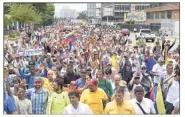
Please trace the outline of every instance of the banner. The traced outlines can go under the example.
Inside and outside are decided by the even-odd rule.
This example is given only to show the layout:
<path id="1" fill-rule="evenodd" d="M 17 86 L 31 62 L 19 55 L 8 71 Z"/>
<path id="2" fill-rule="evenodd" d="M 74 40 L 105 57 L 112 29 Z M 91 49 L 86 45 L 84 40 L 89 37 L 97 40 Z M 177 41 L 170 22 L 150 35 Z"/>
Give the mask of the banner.
<path id="1" fill-rule="evenodd" d="M 126 20 L 132 20 L 130 19 L 137 21 L 146 21 L 146 13 L 144 12 L 131 12 L 133 13 L 128 13 L 127 16 Z"/>
<path id="2" fill-rule="evenodd" d="M 19 55 L 22 56 L 28 56 L 39 55 L 43 53 L 43 48 L 40 48 L 36 49 L 28 49 L 21 51 L 19 51 Z"/>

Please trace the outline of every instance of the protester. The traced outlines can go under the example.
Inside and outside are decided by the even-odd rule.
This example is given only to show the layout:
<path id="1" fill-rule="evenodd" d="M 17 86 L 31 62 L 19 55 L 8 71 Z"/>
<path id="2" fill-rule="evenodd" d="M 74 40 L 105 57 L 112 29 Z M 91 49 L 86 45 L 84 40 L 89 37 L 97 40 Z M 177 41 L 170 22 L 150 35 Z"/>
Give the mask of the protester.
<path id="1" fill-rule="evenodd" d="M 115 99 L 107 104 L 104 111 L 105 114 L 135 114 L 135 111 L 133 105 L 127 101 L 125 101 L 123 97 L 124 97 L 124 88 L 120 87 L 117 87 L 114 92 Z"/>
<path id="2" fill-rule="evenodd" d="M 28 99 L 31 100 L 32 104 L 32 113 L 35 114 L 46 114 L 47 103 L 48 99 L 49 93 L 46 89 L 42 88 L 42 83 L 41 78 L 38 77 L 34 79 L 34 88 L 31 88 L 27 90 L 25 94 Z"/>
<path id="3" fill-rule="evenodd" d="M 94 114 L 103 114 L 103 108 L 104 106 L 102 105 L 106 105 L 107 101 L 108 103 L 108 98 L 106 94 L 103 90 L 104 89 L 98 88 L 98 81 L 96 79 L 92 79 L 88 82 L 89 86 L 88 86 L 89 88 L 83 91 L 80 99 L 80 102 L 84 103 L 88 105 L 89 105 L 90 109 L 92 110 Z"/>
<path id="4" fill-rule="evenodd" d="M 49 113 L 47 114 L 63 114 L 64 112 L 65 107 L 69 104 L 69 100 L 67 92 L 63 91 L 64 82 L 63 79 L 59 78 L 56 78 L 53 82 L 53 91 L 55 92 L 52 92 L 48 102 L 48 109 Z"/>
<path id="5" fill-rule="evenodd" d="M 140 86 L 137 86 L 134 90 L 135 99 L 132 99 L 131 101 L 134 106 L 134 107 L 136 114 L 154 114 L 156 113 L 155 110 L 153 103 L 150 99 L 146 98 L 144 98 L 144 88 Z"/>
<path id="6" fill-rule="evenodd" d="M 156 114 L 166 114 L 179 113 L 179 109 L 178 105 L 179 101 L 179 79 L 180 73 L 175 66 L 180 66 L 180 48 L 176 40 L 172 41 L 173 44 L 164 37 L 161 40 L 159 39 L 153 44 L 145 42 L 140 39 L 137 39 L 139 45 L 135 45 L 135 39 L 131 36 L 125 36 L 120 33 L 121 29 L 110 26 L 92 26 L 87 22 L 75 23 L 79 20 L 58 19 L 50 26 L 32 28 L 31 35 L 29 30 L 23 30 L 19 40 L 17 41 L 6 41 L 4 51 L 4 64 L 9 70 L 8 81 L 11 91 L 4 89 L 5 98 L 4 107 L 7 114 L 77 114 L 144 114 L 139 109 L 132 106 L 127 100 L 134 100 L 137 102 L 138 93 L 139 93 L 139 101 L 142 97 L 141 105 L 148 99 L 152 99 Z M 148 100 L 149 107 L 147 104 L 144 108 L 147 114 L 155 114 L 154 111 L 148 111 L 152 106 Z M 143 87 L 144 90 L 135 94 L 134 92 L 137 86 Z M 16 96 L 18 100 L 14 100 L 10 95 L 12 93 L 14 97 Z M 20 101 L 22 106 L 19 108 L 16 103 Z M 166 108 L 158 104 L 159 100 L 161 104 L 165 103 Z M 30 106 L 29 102 L 31 100 L 32 110 L 30 113 Z M 24 91 L 26 99 L 23 97 Z M 71 104 L 69 104 L 69 99 L 70 98 Z M 160 108 L 156 108 L 157 104 Z M 28 105 L 23 109 L 22 107 Z"/>
<path id="7" fill-rule="evenodd" d="M 80 115 L 87 114 L 85 115 L 92 114 L 94 113 L 92 111 L 89 107 L 89 106 L 80 102 L 79 103 L 80 97 L 80 96 L 78 92 L 72 91 L 68 93 L 68 94 L 70 101 L 71 105 L 70 103 L 66 108 L 65 107 L 64 114 L 68 115 L 68 114 L 72 115 L 70 114 Z"/>

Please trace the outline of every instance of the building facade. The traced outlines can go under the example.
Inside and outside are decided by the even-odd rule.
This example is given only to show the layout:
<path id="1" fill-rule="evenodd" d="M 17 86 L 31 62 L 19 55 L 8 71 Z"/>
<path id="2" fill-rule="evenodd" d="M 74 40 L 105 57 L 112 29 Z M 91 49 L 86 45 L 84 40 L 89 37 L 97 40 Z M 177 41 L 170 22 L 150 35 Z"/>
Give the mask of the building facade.
<path id="1" fill-rule="evenodd" d="M 178 35 L 179 33 L 179 27 L 180 11 L 179 7 L 180 8 L 179 4 L 170 5 L 172 4 L 168 5 L 166 5 L 161 7 L 157 7 L 151 8 L 145 11 L 146 13 L 146 22 L 149 23 L 160 23 L 161 25 L 161 29 L 166 31 L 171 32 L 171 35 Z"/>
<path id="2" fill-rule="evenodd" d="M 105 14 L 103 9 L 106 8 L 112 8 L 113 10 L 113 18 L 110 17 L 111 20 L 112 18 L 114 22 L 123 22 L 127 20 L 130 20 L 127 17 L 128 14 L 129 14 L 129 15 L 130 18 L 133 17 L 137 17 L 136 16 L 138 13 L 138 18 L 135 19 L 139 19 L 141 20 L 145 18 L 145 14 L 143 14 L 144 10 L 148 9 L 150 8 L 150 4 L 131 4 L 123 3 L 125 4 L 120 4 L 114 3 L 116 4 L 110 4 L 102 3 L 102 19 L 105 20 L 106 20 L 106 18 L 104 14 Z M 137 12 L 136 14 L 134 14 L 132 13 L 132 11 L 133 12 Z M 141 19 L 141 14 L 144 17 L 142 18 Z M 138 12 L 142 12 L 143 13 L 140 13 Z M 134 16 L 130 16 L 132 15 L 133 14 L 133 15 Z M 131 13 L 131 14 L 128 13 Z"/>
<path id="3" fill-rule="evenodd" d="M 77 14 L 76 10 L 72 9 L 62 9 L 60 15 L 61 13 L 61 18 L 67 18 L 72 19 L 77 18 Z"/>
<path id="4" fill-rule="evenodd" d="M 96 17 L 96 3 L 88 3 L 87 6 L 87 14 L 88 18 L 92 19 Z"/>
<path id="5" fill-rule="evenodd" d="M 103 3 L 101 4 L 102 12 L 102 19 L 103 21 L 107 20 L 108 17 L 109 21 L 118 22 L 124 22 L 125 14 L 126 13 L 130 12 L 130 4 L 109 4 Z M 108 12 L 109 10 L 109 14 Z"/>

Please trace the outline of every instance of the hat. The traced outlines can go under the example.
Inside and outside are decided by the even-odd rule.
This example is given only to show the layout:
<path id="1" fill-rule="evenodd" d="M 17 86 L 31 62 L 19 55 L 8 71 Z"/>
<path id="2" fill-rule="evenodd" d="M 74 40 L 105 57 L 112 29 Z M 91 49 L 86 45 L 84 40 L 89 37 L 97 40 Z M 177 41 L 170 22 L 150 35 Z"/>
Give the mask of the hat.
<path id="1" fill-rule="evenodd" d="M 102 74 L 104 72 L 102 70 L 98 70 L 97 73 L 98 74 Z"/>
<path id="2" fill-rule="evenodd" d="M 158 60 L 158 62 L 164 62 L 164 58 L 162 57 L 161 56 Z"/>
<path id="3" fill-rule="evenodd" d="M 82 73 L 86 73 L 87 70 L 83 69 L 81 69 L 80 72 Z"/>
<path id="4" fill-rule="evenodd" d="M 124 56 L 125 57 L 129 57 L 129 54 L 125 53 Z"/>
<path id="5" fill-rule="evenodd" d="M 92 71 L 91 68 L 92 67 L 87 67 L 86 71 Z"/>
<path id="6" fill-rule="evenodd" d="M 98 85 L 98 80 L 93 78 L 94 79 L 90 79 L 88 83 L 88 85 Z"/>
<path id="7" fill-rule="evenodd" d="M 112 62 L 108 62 L 107 65 L 112 65 Z"/>
<path id="8" fill-rule="evenodd" d="M 36 77 L 34 80 L 34 83 L 39 82 L 41 82 L 41 78 L 40 77 Z"/>

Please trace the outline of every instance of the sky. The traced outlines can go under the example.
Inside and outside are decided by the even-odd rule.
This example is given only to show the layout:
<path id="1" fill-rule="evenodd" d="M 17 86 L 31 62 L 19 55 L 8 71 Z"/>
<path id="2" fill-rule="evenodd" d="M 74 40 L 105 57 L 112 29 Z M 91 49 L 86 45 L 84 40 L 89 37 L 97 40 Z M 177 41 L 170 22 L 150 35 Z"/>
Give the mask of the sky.
<path id="1" fill-rule="evenodd" d="M 67 4 L 63 3 L 56 3 L 54 4 L 55 8 L 55 14 L 56 18 L 58 15 L 59 17 L 60 11 L 61 10 L 64 8 L 66 9 L 66 8 L 70 9 L 74 9 L 78 12 L 80 12 L 86 10 L 87 10 L 87 4 L 85 3 L 75 3 L 71 4 L 65 3 Z"/>

